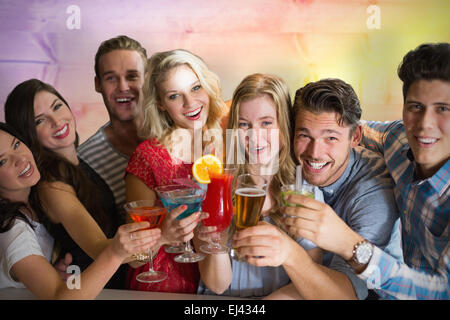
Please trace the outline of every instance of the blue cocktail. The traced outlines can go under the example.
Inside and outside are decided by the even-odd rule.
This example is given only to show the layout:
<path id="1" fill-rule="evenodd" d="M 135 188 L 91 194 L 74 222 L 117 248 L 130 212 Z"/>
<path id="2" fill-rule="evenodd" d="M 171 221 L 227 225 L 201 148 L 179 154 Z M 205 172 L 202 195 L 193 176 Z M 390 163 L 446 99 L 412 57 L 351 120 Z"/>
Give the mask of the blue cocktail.
<path id="1" fill-rule="evenodd" d="M 157 187 L 156 190 L 160 199 L 164 206 L 170 211 L 182 205 L 186 205 L 187 209 L 177 217 L 177 221 L 185 218 L 196 212 L 200 211 L 202 202 L 205 196 L 206 190 L 177 185 L 169 185 L 167 186 Z M 205 256 L 201 254 L 193 252 L 190 243 L 186 241 L 184 253 L 175 257 L 174 260 L 181 263 L 191 263 L 203 260 Z"/>

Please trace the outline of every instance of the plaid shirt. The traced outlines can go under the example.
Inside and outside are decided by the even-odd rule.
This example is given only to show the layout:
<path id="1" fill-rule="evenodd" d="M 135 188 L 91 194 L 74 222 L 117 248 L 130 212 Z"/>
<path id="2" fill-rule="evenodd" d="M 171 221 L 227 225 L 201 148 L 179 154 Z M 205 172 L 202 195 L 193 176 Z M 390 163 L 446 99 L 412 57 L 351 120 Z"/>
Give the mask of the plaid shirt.
<path id="1" fill-rule="evenodd" d="M 364 136 L 361 143 L 366 147 L 380 153 L 384 156 L 388 169 L 396 184 L 395 195 L 400 214 L 402 226 L 402 244 L 405 263 L 398 261 L 380 249 L 375 247 L 374 253 L 369 264 L 364 272 L 359 275 L 362 279 L 367 281 L 368 285 L 376 289 L 380 296 L 387 299 L 449 299 L 450 288 L 448 276 L 450 265 L 449 234 L 450 202 L 449 198 L 450 188 L 450 159 L 431 177 L 423 180 L 415 180 L 415 165 L 412 153 L 409 147 L 402 120 L 393 122 L 362 122 Z"/>

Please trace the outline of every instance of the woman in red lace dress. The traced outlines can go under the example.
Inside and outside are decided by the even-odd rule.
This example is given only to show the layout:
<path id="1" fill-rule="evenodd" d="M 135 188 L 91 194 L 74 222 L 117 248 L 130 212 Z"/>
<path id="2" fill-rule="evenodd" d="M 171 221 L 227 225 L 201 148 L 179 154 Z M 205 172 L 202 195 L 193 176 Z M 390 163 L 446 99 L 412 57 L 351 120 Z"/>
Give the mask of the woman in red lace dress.
<path id="1" fill-rule="evenodd" d="M 179 49 L 155 54 L 149 59 L 149 76 L 144 85 L 144 103 L 143 108 L 144 120 L 139 129 L 139 135 L 148 139 L 140 144 L 131 157 L 126 172 L 126 195 L 127 201 L 146 199 L 154 200 L 156 204 L 161 204 L 154 189 L 159 186 L 173 184 L 174 178 L 188 178 L 191 174 L 192 164 L 194 160 L 194 154 L 198 157 L 203 149 L 202 145 L 197 144 L 194 152 L 194 141 L 208 142 L 212 141 L 211 134 L 215 134 L 221 139 L 220 119 L 227 108 L 221 97 L 221 91 L 218 77 L 210 71 L 202 59 L 188 51 Z M 188 241 L 193 238 L 193 230 L 201 217 L 198 212 L 181 220 L 176 220 L 176 216 L 185 210 L 175 209 L 166 216 L 162 226 L 162 235 L 158 245 L 155 249 L 154 269 L 168 273 L 168 278 L 162 282 L 146 284 L 136 281 L 136 275 L 148 269 L 148 264 L 136 268 L 130 267 L 127 278 L 128 288 L 134 290 L 185 293 L 196 293 L 200 277 L 197 263 L 177 263 L 173 259 L 177 254 L 164 252 L 163 245 L 178 242 Z"/>

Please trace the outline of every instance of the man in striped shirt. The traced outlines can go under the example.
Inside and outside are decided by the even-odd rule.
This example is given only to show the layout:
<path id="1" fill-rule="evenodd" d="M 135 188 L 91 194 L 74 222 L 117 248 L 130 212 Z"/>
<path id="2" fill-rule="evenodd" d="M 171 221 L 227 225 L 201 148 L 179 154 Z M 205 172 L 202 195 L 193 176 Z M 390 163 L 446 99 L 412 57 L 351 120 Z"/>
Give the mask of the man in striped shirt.
<path id="1" fill-rule="evenodd" d="M 313 241 L 319 246 L 332 251 L 341 256 L 351 264 L 362 279 L 384 299 L 449 299 L 450 286 L 448 276 L 450 266 L 449 233 L 450 202 L 449 198 L 450 166 L 450 45 L 447 43 L 422 45 L 405 56 L 397 74 L 403 82 L 404 105 L 403 110 L 403 121 L 395 121 L 390 123 L 366 122 L 363 125 L 364 136 L 362 142 L 365 146 L 383 155 L 389 171 L 395 182 L 395 197 L 400 211 L 404 262 L 397 260 L 379 248 L 365 241 L 362 236 L 342 224 L 334 228 L 328 228 L 326 235 L 319 230 L 307 233 L 300 231 L 307 238 Z M 300 220 L 297 226 L 301 230 L 307 230 Z"/>
<path id="2" fill-rule="evenodd" d="M 146 72 L 147 58 L 146 50 L 137 41 L 126 36 L 119 36 L 102 42 L 96 54 L 95 61 L 95 90 L 101 94 L 109 115 L 110 121 L 104 125 L 92 136 L 78 148 L 78 155 L 101 176 L 113 192 L 118 212 L 122 212 L 122 208 L 125 201 L 125 191 L 124 174 L 130 156 L 142 140 L 137 135 L 137 124 L 141 119 L 138 105 Z"/>

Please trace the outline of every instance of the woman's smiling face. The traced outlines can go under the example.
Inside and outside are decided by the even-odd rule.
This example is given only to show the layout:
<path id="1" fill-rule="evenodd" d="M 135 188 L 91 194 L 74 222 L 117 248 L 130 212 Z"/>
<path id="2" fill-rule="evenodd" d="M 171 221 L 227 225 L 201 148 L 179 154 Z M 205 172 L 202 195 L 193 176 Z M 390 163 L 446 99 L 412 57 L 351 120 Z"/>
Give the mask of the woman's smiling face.
<path id="1" fill-rule="evenodd" d="M 202 128 L 207 122 L 209 110 L 209 96 L 207 92 L 202 86 L 197 76 L 189 66 L 185 65 L 181 65 L 169 70 L 165 75 L 158 87 L 160 101 L 158 107 L 162 110 L 167 111 L 177 127 L 192 130 L 195 122 L 195 128 Z"/>
<path id="2" fill-rule="evenodd" d="M 240 143 L 245 147 L 245 151 L 249 158 L 250 164 L 258 164 L 267 165 L 278 153 L 280 149 L 279 132 L 279 127 L 275 103 L 269 95 L 264 94 L 257 97 L 242 101 L 239 106 L 238 123 L 239 135 Z"/>
<path id="3" fill-rule="evenodd" d="M 68 106 L 55 95 L 46 91 L 40 91 L 35 95 L 34 102 L 34 110 L 36 129 L 38 140 L 41 145 L 55 152 L 60 153 L 64 149 L 69 148 L 73 148 L 76 137 L 76 127 L 74 117 Z"/>
<path id="4" fill-rule="evenodd" d="M 37 184 L 40 178 L 40 174 L 38 170 L 33 156 L 28 147 L 15 137 L 4 131 L 0 130 L 0 196 L 7 199 L 20 201 L 15 195 L 21 193 L 25 190 Z"/>

